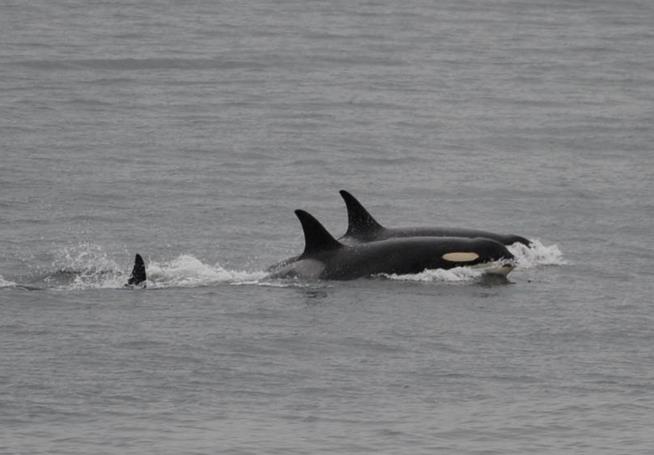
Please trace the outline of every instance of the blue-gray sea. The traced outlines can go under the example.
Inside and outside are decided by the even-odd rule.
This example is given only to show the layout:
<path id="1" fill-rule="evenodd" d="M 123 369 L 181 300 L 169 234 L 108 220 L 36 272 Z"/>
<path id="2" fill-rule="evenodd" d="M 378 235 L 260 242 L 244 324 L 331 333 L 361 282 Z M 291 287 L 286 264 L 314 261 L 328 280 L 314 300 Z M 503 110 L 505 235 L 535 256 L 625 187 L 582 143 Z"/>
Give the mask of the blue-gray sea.
<path id="1" fill-rule="evenodd" d="M 654 3 L 648 0 L 247 1 L 5 0 L 0 5 L 0 454 L 380 454 L 650 454 L 654 449 L 654 246 Z M 308 209 L 337 237 L 348 224 L 339 189 L 349 189 L 383 225 L 467 227 L 520 235 L 536 240 L 531 248 L 512 246 L 519 263 L 506 283 L 492 283 L 465 269 L 337 282 L 266 279 L 265 267 L 304 249 L 303 232 L 292 210 Z M 147 289 L 123 290 L 136 252 L 144 256 L 149 274 Z"/>

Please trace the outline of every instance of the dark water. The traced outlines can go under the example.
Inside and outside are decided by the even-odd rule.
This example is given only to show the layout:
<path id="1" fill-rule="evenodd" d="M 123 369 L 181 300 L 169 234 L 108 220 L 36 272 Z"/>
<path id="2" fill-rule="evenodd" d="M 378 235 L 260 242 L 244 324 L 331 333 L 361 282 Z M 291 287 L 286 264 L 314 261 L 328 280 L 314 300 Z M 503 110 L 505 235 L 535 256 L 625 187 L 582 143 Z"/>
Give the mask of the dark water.
<path id="1" fill-rule="evenodd" d="M 516 453 L 650 453 L 654 444 L 654 380 L 651 223 L 654 213 L 654 5 L 649 1 L 230 2 L 13 1 L 0 7 L 0 453 L 50 454 L 127 453 Z M 467 270 L 348 282 L 276 282 L 265 280 L 264 267 L 303 249 L 302 233 L 292 210 L 308 209 L 338 236 L 345 230 L 345 211 L 337 190 L 350 189 L 383 224 L 461 226 L 519 234 L 539 241 L 533 249 L 512 248 L 521 260 L 508 285 L 489 283 Z M 135 252 L 143 253 L 151 275 L 148 290 L 122 290 Z"/>

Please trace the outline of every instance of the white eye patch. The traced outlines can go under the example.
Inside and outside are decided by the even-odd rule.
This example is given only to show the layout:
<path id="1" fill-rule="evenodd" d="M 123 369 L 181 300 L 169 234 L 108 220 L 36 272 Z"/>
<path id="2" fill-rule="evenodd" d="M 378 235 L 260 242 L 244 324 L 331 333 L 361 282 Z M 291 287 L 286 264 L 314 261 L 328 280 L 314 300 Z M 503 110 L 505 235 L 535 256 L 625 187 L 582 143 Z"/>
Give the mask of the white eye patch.
<path id="1" fill-rule="evenodd" d="M 464 263 L 473 261 L 479 258 L 479 254 L 472 252 L 450 252 L 452 253 L 447 253 L 442 256 L 443 259 L 450 262 L 459 262 Z"/>

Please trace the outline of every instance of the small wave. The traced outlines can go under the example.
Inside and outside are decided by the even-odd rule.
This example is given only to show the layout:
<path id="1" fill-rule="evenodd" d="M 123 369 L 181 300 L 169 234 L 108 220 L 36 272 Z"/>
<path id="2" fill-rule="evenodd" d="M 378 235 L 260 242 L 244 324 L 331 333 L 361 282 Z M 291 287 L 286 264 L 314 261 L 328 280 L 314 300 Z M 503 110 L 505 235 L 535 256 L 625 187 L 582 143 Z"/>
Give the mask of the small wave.
<path id="1" fill-rule="evenodd" d="M 16 283 L 12 281 L 6 280 L 0 274 L 0 288 L 16 287 L 17 285 Z"/>
<path id="2" fill-rule="evenodd" d="M 508 247 L 509 251 L 515 256 L 517 268 L 531 268 L 542 265 L 563 265 L 567 264 L 559 247 L 555 244 L 547 246 L 543 244 L 540 240 L 532 240 L 529 247 L 519 243 L 516 243 Z"/>
<path id="3" fill-rule="evenodd" d="M 146 265 L 148 273 L 148 286 L 154 288 L 207 286 L 222 283 L 241 285 L 246 284 L 259 284 L 268 274 L 263 271 L 252 272 L 231 270 L 226 269 L 219 264 L 209 265 L 190 255 L 181 255 L 171 261 L 163 262 L 153 261 Z"/>

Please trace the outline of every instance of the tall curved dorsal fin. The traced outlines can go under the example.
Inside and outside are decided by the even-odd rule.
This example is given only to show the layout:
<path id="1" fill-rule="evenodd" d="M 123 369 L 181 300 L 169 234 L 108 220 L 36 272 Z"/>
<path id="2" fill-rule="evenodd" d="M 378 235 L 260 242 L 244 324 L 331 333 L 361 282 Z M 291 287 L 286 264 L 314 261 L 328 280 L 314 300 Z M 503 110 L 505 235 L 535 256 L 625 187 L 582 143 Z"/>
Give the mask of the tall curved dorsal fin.
<path id="1" fill-rule="evenodd" d="M 325 251 L 337 249 L 344 246 L 334 238 L 315 217 L 303 210 L 296 210 L 295 213 L 301 223 L 304 232 L 305 242 L 305 249 L 301 257 L 303 258 L 310 255 Z"/>
<path id="2" fill-rule="evenodd" d="M 384 229 L 382 225 L 377 222 L 355 197 L 345 190 L 340 190 L 340 193 L 345 202 L 348 215 L 348 228 L 345 236 L 358 237 L 364 237 L 368 234 L 371 234 Z"/>

